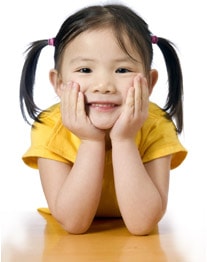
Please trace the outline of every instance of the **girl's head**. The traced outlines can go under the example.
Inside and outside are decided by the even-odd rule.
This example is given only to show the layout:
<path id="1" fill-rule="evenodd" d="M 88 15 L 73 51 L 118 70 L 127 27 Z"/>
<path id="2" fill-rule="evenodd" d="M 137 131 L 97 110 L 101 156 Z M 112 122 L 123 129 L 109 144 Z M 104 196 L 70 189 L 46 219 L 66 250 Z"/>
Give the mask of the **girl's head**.
<path id="1" fill-rule="evenodd" d="M 103 130 L 108 130 L 113 126 L 125 107 L 127 95 L 129 88 L 134 85 L 138 74 L 145 75 L 145 71 L 141 57 L 135 48 L 131 47 L 131 44 L 128 38 L 123 39 L 125 46 L 128 47 L 128 54 L 124 51 L 117 42 L 114 32 L 110 27 L 105 27 L 100 29 L 86 30 L 69 42 L 65 48 L 61 61 L 60 69 L 52 69 L 50 72 L 50 79 L 58 96 L 62 97 L 63 88 L 67 85 L 71 87 L 71 83 L 78 83 L 80 90 L 84 95 L 85 109 L 92 124 L 96 127 Z M 148 90 L 151 91 L 157 79 L 157 70 L 150 70 L 148 80 L 149 78 Z"/>
<path id="2" fill-rule="evenodd" d="M 83 9 L 68 18 L 63 24 L 54 40 L 55 50 L 54 58 L 55 60 L 55 68 L 60 70 L 61 63 L 65 48 L 72 40 L 80 34 L 86 31 L 97 30 L 105 28 L 110 28 L 113 32 L 116 39 L 121 48 L 130 56 L 129 48 L 126 44 L 126 37 L 130 43 L 132 48 L 137 51 L 140 55 L 144 65 L 146 73 L 149 72 L 152 60 L 153 54 L 151 40 L 151 34 L 146 23 L 143 20 L 127 7 L 118 5 L 107 5 L 105 6 L 94 6 Z"/>
<path id="3" fill-rule="evenodd" d="M 174 117 L 176 121 L 178 133 L 182 131 L 182 75 L 179 60 L 171 42 L 163 38 L 155 38 L 149 30 L 145 21 L 129 8 L 122 5 L 106 5 L 102 6 L 93 6 L 82 9 L 69 17 L 62 25 L 58 33 L 53 41 L 55 49 L 54 54 L 55 69 L 60 73 L 61 73 L 64 55 L 68 45 L 75 39 L 83 33 L 107 29 L 111 29 L 117 43 L 124 53 L 128 55 L 132 60 L 135 59 L 134 55 L 135 53 L 140 56 L 143 69 L 145 75 L 149 79 L 153 55 L 152 40 L 155 41 L 162 51 L 166 65 L 168 74 L 169 90 L 166 104 L 164 109 L 170 117 Z M 29 116 L 33 119 L 38 121 L 39 108 L 36 105 L 33 99 L 33 88 L 37 63 L 42 48 L 48 45 L 48 40 L 41 40 L 32 43 L 28 50 L 27 57 L 23 68 L 20 89 L 20 98 L 21 108 L 24 118 L 27 119 L 24 108 L 25 106 Z"/>

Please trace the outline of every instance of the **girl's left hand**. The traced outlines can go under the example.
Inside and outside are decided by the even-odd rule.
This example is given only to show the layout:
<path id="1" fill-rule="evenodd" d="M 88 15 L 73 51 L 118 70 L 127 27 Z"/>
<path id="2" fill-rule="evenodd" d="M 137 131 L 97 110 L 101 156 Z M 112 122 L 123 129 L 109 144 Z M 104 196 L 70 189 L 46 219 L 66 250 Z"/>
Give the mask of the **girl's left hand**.
<path id="1" fill-rule="evenodd" d="M 143 75 L 139 74 L 134 78 L 133 83 L 133 87 L 130 87 L 127 94 L 126 102 L 123 108 L 123 111 L 115 123 L 110 132 L 110 137 L 112 141 L 118 140 L 119 141 L 125 139 L 134 139 L 137 133 L 141 128 L 147 118 L 148 114 L 149 100 L 149 91 L 147 81 Z"/>

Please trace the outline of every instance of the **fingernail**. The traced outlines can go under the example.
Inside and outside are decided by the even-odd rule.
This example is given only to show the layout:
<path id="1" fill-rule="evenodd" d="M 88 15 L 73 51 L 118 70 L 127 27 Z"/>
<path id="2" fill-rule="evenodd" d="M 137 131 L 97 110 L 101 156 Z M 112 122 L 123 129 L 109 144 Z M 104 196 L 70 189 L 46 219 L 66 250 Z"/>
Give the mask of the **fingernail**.
<path id="1" fill-rule="evenodd" d="M 72 81 L 68 81 L 66 84 L 67 87 L 72 87 L 73 83 Z"/>
<path id="2" fill-rule="evenodd" d="M 143 77 L 143 76 L 140 72 L 137 76 L 139 79 Z"/>
<path id="3" fill-rule="evenodd" d="M 65 84 L 63 82 L 60 87 L 61 90 L 64 90 L 65 88 Z"/>
<path id="4" fill-rule="evenodd" d="M 73 88 L 78 88 L 79 85 L 77 84 L 79 83 L 73 82 L 72 85 Z"/>

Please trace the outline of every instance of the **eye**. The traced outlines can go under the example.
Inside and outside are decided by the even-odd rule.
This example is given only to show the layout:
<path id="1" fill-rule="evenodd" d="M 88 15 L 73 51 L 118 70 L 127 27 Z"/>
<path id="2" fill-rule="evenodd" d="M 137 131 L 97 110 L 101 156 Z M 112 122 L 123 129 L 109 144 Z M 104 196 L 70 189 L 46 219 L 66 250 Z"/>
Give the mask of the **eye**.
<path id="1" fill-rule="evenodd" d="M 81 73 L 87 73 L 85 74 L 90 73 L 93 71 L 89 68 L 82 68 L 77 71 Z"/>
<path id="2" fill-rule="evenodd" d="M 119 68 L 114 72 L 118 73 L 122 73 L 120 74 L 131 72 L 131 71 L 125 68 Z"/>

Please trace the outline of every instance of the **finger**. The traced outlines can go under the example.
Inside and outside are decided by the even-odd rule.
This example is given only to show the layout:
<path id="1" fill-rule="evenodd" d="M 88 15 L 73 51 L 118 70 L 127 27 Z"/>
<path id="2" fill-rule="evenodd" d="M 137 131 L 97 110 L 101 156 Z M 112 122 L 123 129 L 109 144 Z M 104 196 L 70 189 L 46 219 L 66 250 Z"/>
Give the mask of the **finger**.
<path id="1" fill-rule="evenodd" d="M 84 97 L 83 93 L 79 91 L 78 93 L 77 108 L 77 115 L 81 117 L 82 119 L 86 118 L 85 105 L 84 101 Z"/>
<path id="2" fill-rule="evenodd" d="M 72 86 L 72 82 L 69 83 L 65 84 L 63 84 L 61 90 L 62 88 L 61 97 L 61 112 L 63 117 L 66 118 L 68 117 L 69 113 L 68 114 L 70 102 L 70 90 Z M 71 107 L 70 108 L 71 110 Z"/>
<path id="3" fill-rule="evenodd" d="M 149 94 L 147 82 L 146 78 L 144 77 L 140 74 L 134 79 L 135 97 L 135 112 L 139 114 L 139 113 L 145 111 L 147 107 L 148 109 L 149 98 Z"/>
<path id="4" fill-rule="evenodd" d="M 67 121 L 71 120 L 70 119 L 74 121 L 76 119 L 77 107 L 78 88 L 77 84 L 73 83 L 74 82 L 69 82 L 63 86 L 63 90 L 61 98 L 61 110 L 63 119 L 64 119 Z"/>
<path id="5" fill-rule="evenodd" d="M 134 108 L 135 114 L 139 114 L 139 113 L 142 109 L 142 93 L 141 80 L 141 76 L 140 74 L 134 78 L 134 91 L 135 89 L 134 94 L 134 104 L 135 102 Z"/>
<path id="6" fill-rule="evenodd" d="M 142 97 L 141 95 L 142 99 L 141 99 L 142 101 L 142 111 L 148 111 L 149 101 L 149 90 L 147 81 L 145 77 L 142 77 L 141 82 L 141 89 Z"/>
<path id="7" fill-rule="evenodd" d="M 78 99 L 79 87 L 78 83 L 75 83 L 75 81 L 72 85 L 72 86 L 69 90 L 69 106 L 71 107 L 72 111 L 72 112 L 77 119 L 77 109 Z"/>
<path id="8" fill-rule="evenodd" d="M 135 95 L 135 91 L 134 87 L 130 87 L 127 93 L 126 101 L 125 105 L 125 109 L 128 113 L 129 111 L 129 114 L 134 114 L 134 109 L 135 101 L 134 97 Z"/>

